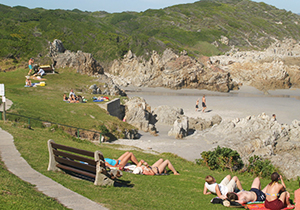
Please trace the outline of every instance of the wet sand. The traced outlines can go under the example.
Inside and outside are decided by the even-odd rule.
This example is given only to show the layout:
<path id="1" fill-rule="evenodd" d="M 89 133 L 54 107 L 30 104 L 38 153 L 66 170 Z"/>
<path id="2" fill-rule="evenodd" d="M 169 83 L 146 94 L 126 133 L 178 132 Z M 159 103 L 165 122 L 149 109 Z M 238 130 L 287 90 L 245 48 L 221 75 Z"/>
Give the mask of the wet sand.
<path id="1" fill-rule="evenodd" d="M 198 117 L 208 119 L 215 115 L 219 115 L 224 119 L 244 118 L 250 115 L 258 115 L 264 112 L 268 115 L 276 114 L 277 122 L 284 124 L 291 124 L 294 119 L 300 120 L 300 89 L 276 90 L 269 91 L 265 93 L 254 88 L 245 86 L 239 90 L 228 93 L 221 93 L 204 90 L 193 90 L 189 89 L 173 90 L 162 88 L 149 88 L 123 87 L 129 97 L 138 96 L 143 97 L 152 108 L 163 105 L 173 106 L 182 108 L 186 116 L 195 118 Z M 153 136 L 148 133 L 140 132 L 142 136 L 137 140 L 129 140 L 121 139 L 114 142 L 116 144 L 131 145 L 143 149 L 147 152 L 171 152 L 191 161 L 200 158 L 200 153 L 216 146 L 211 144 L 202 139 L 198 139 L 191 135 L 181 140 L 170 137 L 167 134 L 171 127 L 167 125 L 157 124 L 158 136 Z M 201 112 L 201 102 L 199 112 L 195 111 L 196 100 L 199 98 L 200 102 L 204 93 L 206 95 L 207 107 L 205 114 Z"/>

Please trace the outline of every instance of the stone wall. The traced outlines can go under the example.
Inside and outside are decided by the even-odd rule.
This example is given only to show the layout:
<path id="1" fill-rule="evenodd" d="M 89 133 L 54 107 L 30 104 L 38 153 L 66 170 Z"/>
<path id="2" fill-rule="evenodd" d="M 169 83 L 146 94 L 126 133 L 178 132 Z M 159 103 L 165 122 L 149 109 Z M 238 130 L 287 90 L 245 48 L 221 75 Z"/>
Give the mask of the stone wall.
<path id="1" fill-rule="evenodd" d="M 116 98 L 104 104 L 99 104 L 100 107 L 104 109 L 112 116 L 119 117 L 117 118 L 121 119 L 121 115 L 120 100 L 119 98 Z"/>

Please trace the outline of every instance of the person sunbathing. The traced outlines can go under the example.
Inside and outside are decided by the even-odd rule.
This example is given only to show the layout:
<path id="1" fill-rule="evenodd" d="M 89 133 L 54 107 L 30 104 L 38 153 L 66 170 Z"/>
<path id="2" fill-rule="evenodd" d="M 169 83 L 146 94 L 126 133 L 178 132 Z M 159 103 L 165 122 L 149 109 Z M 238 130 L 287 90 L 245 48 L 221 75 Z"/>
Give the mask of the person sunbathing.
<path id="1" fill-rule="evenodd" d="M 153 175 L 159 175 L 165 172 L 166 172 L 166 167 L 168 167 L 174 174 L 175 175 L 180 175 L 175 169 L 174 167 L 169 160 L 158 159 L 160 160 L 156 161 L 151 167 L 146 161 L 142 160 L 138 163 L 136 169 L 132 172 L 135 174 Z"/>
<path id="2" fill-rule="evenodd" d="M 285 207 L 293 207 L 293 205 L 291 205 L 289 200 L 290 196 L 289 192 L 286 191 L 286 186 L 281 175 L 280 176 L 277 172 L 273 172 L 271 176 L 271 181 L 266 187 L 266 193 L 265 207 L 272 210 L 277 210 L 281 209 Z M 281 182 L 281 184 L 277 182 L 280 180 Z"/>
<path id="3" fill-rule="evenodd" d="M 139 163 L 139 162 L 132 152 L 125 152 L 125 153 L 121 155 L 118 159 L 115 159 L 105 158 L 105 164 L 106 166 L 111 168 L 113 167 L 120 168 L 118 169 L 123 170 L 126 164 L 130 161 L 136 165 Z"/>
<path id="4" fill-rule="evenodd" d="M 259 177 L 256 177 L 253 181 L 251 187 L 252 188 L 248 191 L 241 191 L 237 193 L 233 192 L 228 192 L 226 196 L 231 201 L 235 201 L 241 204 L 257 201 L 265 201 L 266 197 L 265 193 L 266 189 L 266 186 L 262 191 L 261 189 L 261 185 Z"/>
<path id="5" fill-rule="evenodd" d="M 216 194 L 219 198 L 224 199 L 226 199 L 226 194 L 229 192 L 234 192 L 235 189 L 243 190 L 241 183 L 237 176 L 232 177 L 232 179 L 230 175 L 228 175 L 222 180 L 220 184 L 218 184 L 213 176 L 209 175 L 205 178 L 206 183 L 205 181 L 204 187 L 203 194 L 207 195 L 212 193 Z"/>

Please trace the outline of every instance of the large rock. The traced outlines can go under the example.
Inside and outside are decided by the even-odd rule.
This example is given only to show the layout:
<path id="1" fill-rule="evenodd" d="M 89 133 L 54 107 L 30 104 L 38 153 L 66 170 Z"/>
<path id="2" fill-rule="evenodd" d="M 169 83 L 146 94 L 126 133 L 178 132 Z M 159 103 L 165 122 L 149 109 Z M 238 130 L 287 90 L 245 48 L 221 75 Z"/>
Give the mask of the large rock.
<path id="1" fill-rule="evenodd" d="M 182 115 L 184 114 L 182 108 L 172 107 L 165 105 L 164 105 L 156 107 L 153 111 L 152 114 L 158 122 L 163 123 L 169 125 L 173 125 L 175 121 L 176 120 Z"/>
<path id="2" fill-rule="evenodd" d="M 130 100 L 125 103 L 126 111 L 125 109 L 125 114 L 126 122 L 132 125 L 145 132 L 149 132 L 155 134 L 156 134 L 156 129 L 154 125 L 155 124 L 150 124 L 151 118 L 152 120 L 151 108 L 146 102 L 143 98 L 138 97 L 134 97 L 129 99 Z"/>
<path id="3" fill-rule="evenodd" d="M 240 51 L 234 48 L 226 54 L 221 56 L 211 56 L 208 65 L 209 68 L 215 68 L 217 67 L 227 72 L 229 72 L 232 78 L 235 82 L 240 83 L 258 88 L 260 90 L 277 89 L 290 88 L 292 85 L 296 87 L 300 87 L 300 75 L 299 77 L 300 69 L 300 43 L 291 39 L 287 39 L 282 41 L 277 41 L 265 50 L 263 51 Z"/>
<path id="4" fill-rule="evenodd" d="M 119 85 L 125 86 L 130 84 L 135 86 L 154 87 L 165 87 L 175 89 L 186 88 L 205 89 L 223 92 L 227 92 L 235 88 L 238 88 L 236 83 L 233 83 L 229 73 L 222 71 L 211 71 L 210 69 L 204 68 L 203 64 L 183 53 L 180 56 L 175 54 L 172 50 L 166 49 L 161 57 L 154 50 L 148 62 L 141 58 L 137 57 L 130 51 L 125 55 L 123 60 L 115 60 L 112 65 L 109 71 L 110 75 L 118 86 Z"/>
<path id="5" fill-rule="evenodd" d="M 187 136 L 188 134 L 189 127 L 188 126 L 188 117 L 184 116 L 182 116 L 178 118 L 180 119 L 176 119 L 174 123 L 173 128 L 168 132 L 168 136 L 175 136 L 175 138 L 180 139 Z"/>
<path id="6" fill-rule="evenodd" d="M 212 128 L 198 133 L 198 138 L 204 138 L 214 144 L 223 147 L 228 147 L 237 151 L 243 159 L 244 163 L 248 162 L 250 156 L 257 155 L 270 160 L 272 164 L 279 168 L 280 170 L 288 179 L 297 178 L 300 172 L 300 167 L 299 163 L 300 159 L 300 122 L 296 120 L 290 125 L 282 125 L 266 114 L 262 113 L 261 115 L 255 116 L 250 116 L 241 119 L 227 120 L 223 121 L 218 125 L 213 126 Z"/>
<path id="7" fill-rule="evenodd" d="M 70 50 L 65 50 L 61 41 L 59 40 L 54 40 L 54 42 L 50 44 L 50 51 L 49 55 L 52 57 L 54 64 L 55 68 L 63 68 L 67 67 L 76 69 L 77 73 L 90 75 L 95 75 L 102 74 L 104 73 L 103 68 L 93 57 L 91 53 L 85 53 L 81 51 L 74 52 L 68 51 Z"/>

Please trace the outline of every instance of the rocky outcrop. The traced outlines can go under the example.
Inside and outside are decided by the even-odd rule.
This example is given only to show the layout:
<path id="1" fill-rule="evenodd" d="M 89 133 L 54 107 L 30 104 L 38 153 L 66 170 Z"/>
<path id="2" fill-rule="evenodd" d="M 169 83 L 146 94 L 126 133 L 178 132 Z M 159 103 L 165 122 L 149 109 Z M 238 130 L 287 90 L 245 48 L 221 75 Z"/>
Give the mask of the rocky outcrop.
<path id="1" fill-rule="evenodd" d="M 67 67 L 76 69 L 77 73 L 90 75 L 95 75 L 102 74 L 104 73 L 103 68 L 93 57 L 92 55 L 93 54 L 81 52 L 83 51 L 72 52 L 68 50 L 65 50 L 61 41 L 59 40 L 54 40 L 54 42 L 50 44 L 50 50 L 49 54 L 52 58 L 54 63 L 55 68 L 63 68 Z"/>
<path id="2" fill-rule="evenodd" d="M 292 86 L 299 87 L 300 83 L 299 77 L 300 69 L 300 62 L 291 62 L 291 58 L 300 59 L 300 43 L 290 39 L 287 39 L 283 41 L 277 41 L 264 51 L 247 51 L 241 52 L 237 49 L 233 48 L 230 52 L 226 53 L 226 55 L 210 57 L 209 63 L 206 63 L 209 68 L 213 68 L 217 67 L 229 73 L 235 82 L 256 87 L 260 90 L 277 89 L 289 88 Z"/>
<path id="3" fill-rule="evenodd" d="M 222 147 L 227 147 L 237 151 L 242 158 L 244 163 L 247 163 L 250 156 L 257 155 L 263 157 L 261 158 L 269 159 L 274 166 L 278 167 L 283 174 L 289 179 L 295 178 L 299 177 L 300 169 L 300 121 L 294 120 L 291 125 L 282 125 L 267 115 L 263 113 L 261 115 L 255 116 L 249 116 L 243 119 L 225 120 L 218 125 L 213 126 L 212 128 L 198 133 L 196 138 L 204 138 L 212 144 L 219 145 Z"/>
<path id="4" fill-rule="evenodd" d="M 173 128 L 168 132 L 168 136 L 175 136 L 175 138 L 180 139 L 187 136 L 188 134 L 189 127 L 187 126 L 189 125 L 188 121 L 188 117 L 184 116 L 182 116 L 178 118 L 180 119 L 176 119 L 174 123 Z"/>
<path id="5" fill-rule="evenodd" d="M 151 108 L 146 102 L 143 98 L 138 97 L 134 97 L 125 103 L 125 116 L 126 122 L 132 125 L 145 132 L 149 132 L 153 134 L 156 134 L 156 129 L 152 121 L 153 118 L 151 112 Z"/>
<path id="6" fill-rule="evenodd" d="M 158 55 L 154 50 L 148 62 L 142 58 L 137 57 L 130 51 L 125 55 L 123 60 L 115 60 L 112 65 L 109 71 L 109 75 L 117 85 L 125 86 L 130 85 L 148 87 L 163 87 L 175 89 L 185 88 L 204 89 L 223 92 L 227 92 L 235 88 L 238 88 L 236 83 L 233 83 L 229 73 L 222 71 L 212 71 L 206 68 L 199 62 L 197 60 L 190 57 L 184 52 L 179 55 L 175 54 L 172 50 L 168 49 L 164 51 L 162 56 Z"/>

